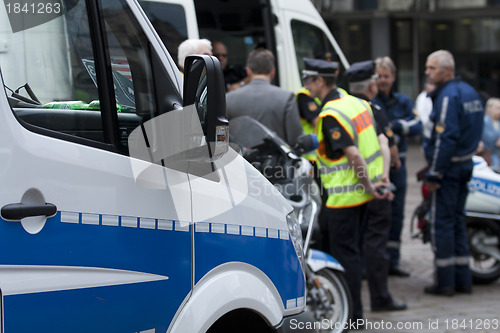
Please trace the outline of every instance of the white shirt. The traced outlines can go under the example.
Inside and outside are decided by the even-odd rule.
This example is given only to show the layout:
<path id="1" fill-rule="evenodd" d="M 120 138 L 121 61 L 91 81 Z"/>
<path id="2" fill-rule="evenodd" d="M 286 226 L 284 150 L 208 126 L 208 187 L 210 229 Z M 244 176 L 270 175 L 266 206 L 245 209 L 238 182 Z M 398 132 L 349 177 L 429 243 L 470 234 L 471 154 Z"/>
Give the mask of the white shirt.
<path id="1" fill-rule="evenodd" d="M 417 97 L 415 101 L 415 107 L 419 117 L 422 123 L 423 129 L 423 134 L 425 138 L 430 138 L 432 131 L 433 123 L 429 119 L 430 114 L 432 111 L 433 106 L 431 98 L 427 96 L 427 91 L 422 91 Z"/>

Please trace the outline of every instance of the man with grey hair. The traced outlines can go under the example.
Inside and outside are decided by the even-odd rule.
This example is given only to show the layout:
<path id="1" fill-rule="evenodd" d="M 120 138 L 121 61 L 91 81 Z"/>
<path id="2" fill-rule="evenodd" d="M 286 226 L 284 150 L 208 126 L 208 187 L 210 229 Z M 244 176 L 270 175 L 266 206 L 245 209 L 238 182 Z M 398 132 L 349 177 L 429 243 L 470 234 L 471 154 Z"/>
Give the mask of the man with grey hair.
<path id="1" fill-rule="evenodd" d="M 316 151 L 318 168 L 324 190 L 323 203 L 319 220 L 323 248 L 330 254 L 337 258 L 345 270 L 345 276 L 352 298 L 352 312 L 351 319 L 358 329 L 362 328 L 363 309 L 361 294 L 363 263 L 362 248 L 365 223 L 365 215 L 368 203 L 374 199 L 390 199 L 392 195 L 390 191 L 380 192 L 376 189 L 389 185 L 382 181 L 384 164 L 370 107 L 368 103 L 348 94 L 336 86 L 337 66 L 325 60 L 304 58 L 304 87 L 309 90 L 311 97 L 320 99 L 323 105 L 318 120 L 316 131 L 320 145 Z"/>
<path id="2" fill-rule="evenodd" d="M 380 143 L 387 141 L 387 144 L 391 151 L 386 153 L 391 155 L 384 167 L 384 172 L 386 177 L 386 181 L 389 181 L 389 167 L 396 164 L 399 168 L 399 161 L 398 152 L 393 133 L 390 127 L 388 119 L 381 107 L 371 101 L 378 95 L 378 88 L 376 82 L 378 76 L 375 72 L 375 65 L 374 61 L 370 60 L 361 62 L 353 63 L 349 69 L 347 69 L 344 75 L 349 84 L 349 91 L 351 95 L 367 101 L 372 109 L 377 127 L 377 132 Z"/>
<path id="3" fill-rule="evenodd" d="M 397 143 L 400 160 L 400 165 L 399 169 L 393 168 L 390 173 L 390 180 L 396 187 L 395 198 L 392 204 L 392 221 L 391 230 L 387 247 L 390 258 L 389 274 L 402 277 L 406 277 L 411 274 L 400 267 L 400 256 L 401 234 L 403 226 L 405 200 L 407 184 L 406 161 L 407 142 L 406 138 L 420 134 L 422 130 L 422 125 L 414 110 L 414 104 L 410 98 L 400 93 L 394 91 L 394 84 L 396 80 L 396 67 L 393 61 L 388 57 L 384 57 L 375 59 L 376 67 L 376 72 L 378 75 L 377 84 L 379 92 L 373 101 L 376 104 L 380 106 L 388 118 Z"/>
<path id="4" fill-rule="evenodd" d="M 468 236 L 464 221 L 464 209 L 468 191 L 468 183 L 472 175 L 473 165 L 472 157 L 475 153 L 480 141 L 483 127 L 484 111 L 483 101 L 475 89 L 455 76 L 455 65 L 453 56 L 449 51 L 440 50 L 430 54 L 427 59 L 425 73 L 429 82 L 436 85 L 436 89 L 429 94 L 433 101 L 433 109 L 429 118 L 432 123 L 431 137 L 424 140 L 424 152 L 429 167 L 425 177 L 425 184 L 430 193 L 431 207 L 430 211 L 431 241 L 435 257 L 435 282 L 424 289 L 425 293 L 450 297 L 456 293 L 472 293 L 472 280 L 469 264 Z"/>
<path id="5" fill-rule="evenodd" d="M 248 56 L 246 66 L 247 75 L 250 79 L 249 83 L 241 88 L 230 92 L 226 96 L 226 102 L 227 116 L 229 120 L 244 115 L 252 117 L 273 131 L 281 138 L 291 146 L 294 146 L 299 136 L 303 133 L 300 121 L 298 108 L 294 94 L 290 91 L 284 89 L 271 84 L 276 72 L 275 67 L 275 58 L 271 51 L 263 48 L 259 48 L 252 51 Z"/>
<path id="6" fill-rule="evenodd" d="M 187 39 L 180 44 L 178 48 L 178 65 L 182 72 L 184 67 L 185 58 L 190 55 L 197 54 L 212 55 L 212 47 L 211 42 L 207 39 Z"/>
<path id="7" fill-rule="evenodd" d="M 367 204 L 366 223 L 363 239 L 363 247 L 365 274 L 368 284 L 372 311 L 398 311 L 407 309 L 406 304 L 395 301 L 389 292 L 388 283 L 389 257 L 386 250 L 391 224 L 391 202 L 387 200 L 381 200 L 375 199 Z M 349 83 L 350 94 L 368 102 L 371 107 L 375 119 L 380 149 L 384 158 L 383 181 L 389 182 L 389 168 L 392 160 L 399 161 L 397 149 L 387 118 L 379 106 L 370 102 L 379 92 L 376 84 L 375 63 L 370 60 L 351 64 L 350 68 L 345 71 L 344 76 Z"/>

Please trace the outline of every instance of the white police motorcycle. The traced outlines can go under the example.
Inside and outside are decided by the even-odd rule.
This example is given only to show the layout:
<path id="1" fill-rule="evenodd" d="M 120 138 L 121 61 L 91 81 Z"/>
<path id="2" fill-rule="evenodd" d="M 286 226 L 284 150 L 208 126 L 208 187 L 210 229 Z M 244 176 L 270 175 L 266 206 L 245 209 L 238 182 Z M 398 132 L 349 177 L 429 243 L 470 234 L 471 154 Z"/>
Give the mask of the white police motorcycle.
<path id="1" fill-rule="evenodd" d="M 500 174 L 491 169 L 483 158 L 479 157 L 474 157 L 474 166 L 472 179 L 469 183 L 469 193 L 466 204 L 466 221 L 469 239 L 469 243 L 471 254 L 471 262 L 470 266 L 475 284 L 481 284 L 490 283 L 500 277 Z"/>

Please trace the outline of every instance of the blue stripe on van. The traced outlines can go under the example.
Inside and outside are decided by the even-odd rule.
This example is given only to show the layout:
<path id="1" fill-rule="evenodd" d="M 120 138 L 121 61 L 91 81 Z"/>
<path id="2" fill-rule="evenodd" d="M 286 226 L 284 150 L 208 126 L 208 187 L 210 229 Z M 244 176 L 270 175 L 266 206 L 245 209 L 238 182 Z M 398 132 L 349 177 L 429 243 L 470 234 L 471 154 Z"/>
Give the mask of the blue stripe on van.
<path id="1" fill-rule="evenodd" d="M 48 219 L 45 225 L 39 233 L 33 235 L 26 232 L 19 222 L 0 221 L 0 264 L 7 265 L 38 265 L 98 267 L 136 271 L 168 276 L 173 276 L 175 272 L 185 271 L 191 272 L 191 237 L 189 232 L 124 226 L 113 226 L 76 223 L 61 223 L 61 211 L 53 217 Z M 138 226 L 141 219 L 134 217 Z M 174 225 L 179 221 L 173 221 Z"/>
<path id="2" fill-rule="evenodd" d="M 35 265 L 97 267 L 134 271 L 168 276 L 168 280 L 111 286 L 4 296 L 5 324 L 6 331 L 97 332 L 114 331 L 141 331 L 155 328 L 164 332 L 191 288 L 191 227 L 188 222 L 141 217 L 94 214 L 75 212 L 59 212 L 53 217 L 48 219 L 42 230 L 34 235 L 27 233 L 18 222 L 0 221 L 0 265 Z M 291 240 L 287 230 L 282 230 L 215 223 L 195 223 L 196 283 L 212 269 L 224 263 L 238 261 L 253 265 L 265 273 L 273 282 L 281 296 L 285 309 L 304 305 L 305 280 Z"/>
<path id="3" fill-rule="evenodd" d="M 175 313 L 191 290 L 191 233 L 180 230 L 185 228 L 186 224 L 179 224 L 179 230 L 175 228 L 176 221 L 172 221 L 173 230 L 168 230 L 168 222 L 163 230 L 158 228 L 159 222 L 154 218 L 156 229 L 151 229 L 151 220 L 147 220 L 145 229 L 140 227 L 140 218 L 135 218 L 138 227 L 132 227 L 134 218 L 128 220 L 126 225 L 103 225 L 102 216 L 98 215 L 98 225 L 95 216 L 84 216 L 80 213 L 72 214 L 78 218 L 70 222 L 61 222 L 61 211 L 47 220 L 42 230 L 36 234 L 28 234 L 19 222 L 11 222 L 0 220 L 0 265 L 70 266 L 107 268 L 156 274 L 168 277 L 167 280 L 112 286 L 44 292 L 16 295 L 4 295 L 5 332 L 138 332 L 156 327 L 165 332 Z M 91 222 L 84 225 L 83 221 Z"/>
<path id="4" fill-rule="evenodd" d="M 157 282 L 128 285 L 75 290 L 8 296 L 4 296 L 5 332 L 25 332 L 78 333 L 137 332 L 155 328 L 157 332 L 165 332 L 179 305 L 174 299 L 173 291 L 169 286 L 169 281 L 161 281 Z"/>
<path id="5" fill-rule="evenodd" d="M 243 262 L 255 266 L 266 274 L 275 285 L 282 299 L 285 308 L 302 306 L 305 287 L 305 281 L 297 255 L 287 232 L 285 237 L 279 237 L 281 231 L 270 229 L 264 229 L 268 236 L 257 236 L 257 230 L 253 237 L 239 234 L 209 232 L 195 232 L 195 284 L 212 269 L 226 262 Z M 290 306 L 290 300 L 295 300 L 294 306 Z"/>

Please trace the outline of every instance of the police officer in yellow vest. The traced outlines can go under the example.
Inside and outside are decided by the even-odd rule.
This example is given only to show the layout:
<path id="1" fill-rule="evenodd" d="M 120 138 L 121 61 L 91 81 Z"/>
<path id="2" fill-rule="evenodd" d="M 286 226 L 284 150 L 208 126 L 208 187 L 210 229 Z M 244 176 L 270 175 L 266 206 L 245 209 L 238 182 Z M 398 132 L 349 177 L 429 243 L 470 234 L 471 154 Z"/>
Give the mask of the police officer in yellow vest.
<path id="1" fill-rule="evenodd" d="M 303 86 L 297 93 L 297 100 L 301 124 L 303 129 L 303 134 L 313 134 L 316 126 L 318 116 L 321 111 L 321 100 L 318 98 L 313 98 L 308 90 Z M 313 152 L 309 153 L 302 156 L 312 162 L 317 161 L 316 154 Z"/>
<path id="2" fill-rule="evenodd" d="M 392 215 L 391 202 L 387 200 L 372 200 L 367 207 L 367 218 L 363 241 L 363 247 L 365 274 L 370 294 L 371 311 L 398 311 L 407 309 L 406 304 L 394 300 L 389 290 L 388 282 L 389 266 L 389 258 L 386 249 L 392 221 Z M 388 119 L 380 107 L 370 101 L 378 94 L 378 88 L 376 82 L 378 76 L 375 72 L 375 64 L 373 60 L 353 63 L 344 73 L 344 77 L 349 83 L 349 91 L 351 95 L 368 102 L 371 106 L 376 124 L 379 142 L 384 159 L 384 168 L 383 177 L 388 181 L 391 161 L 399 162 L 397 146 L 390 128 Z"/>
<path id="3" fill-rule="evenodd" d="M 305 88 L 309 90 L 312 97 L 321 98 L 323 107 L 318 119 L 316 130 L 320 145 L 317 150 L 319 172 L 327 195 L 320 219 L 320 223 L 323 237 L 327 237 L 326 250 L 339 260 L 345 269 L 345 277 L 350 290 L 353 302 L 353 312 L 351 319 L 355 321 L 364 317 L 361 300 L 362 262 L 362 244 L 366 204 L 374 198 L 381 199 L 391 198 L 390 191 L 379 193 L 377 188 L 389 185 L 382 182 L 383 161 L 369 104 L 336 88 L 336 71 L 334 66 L 327 61 L 315 59 L 304 59 Z"/>
<path id="4" fill-rule="evenodd" d="M 322 108 L 322 102 L 320 98 L 316 97 L 312 97 L 309 91 L 304 86 L 296 93 L 299 112 L 300 118 L 303 129 L 304 134 L 310 134 L 314 133 L 317 122 L 317 120 Z M 302 156 L 313 162 L 317 160 L 315 152 L 311 152 Z M 337 75 L 339 71 L 339 62 L 333 61 L 329 61 L 333 66 L 336 70 Z"/>
<path id="5" fill-rule="evenodd" d="M 314 131 L 318 116 L 321 111 L 321 100 L 318 98 L 313 98 L 308 90 L 303 86 L 297 93 L 297 101 L 299 108 L 300 117 L 304 132 L 304 134 L 310 134 L 314 133 Z"/>

